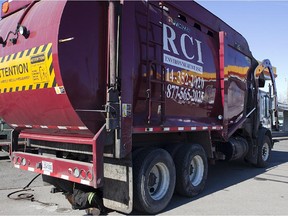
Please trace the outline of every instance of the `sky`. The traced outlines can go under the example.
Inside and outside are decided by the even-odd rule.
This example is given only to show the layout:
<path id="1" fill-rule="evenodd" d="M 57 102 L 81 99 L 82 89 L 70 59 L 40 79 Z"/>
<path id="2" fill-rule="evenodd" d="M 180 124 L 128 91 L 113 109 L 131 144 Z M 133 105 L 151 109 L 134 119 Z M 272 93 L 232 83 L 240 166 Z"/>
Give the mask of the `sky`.
<path id="1" fill-rule="evenodd" d="M 247 1 L 234 1 L 236 0 L 225 1 L 207 0 L 209 1 L 200 0 L 196 1 L 201 5 L 220 18 L 245 37 L 249 45 L 253 55 L 256 59 L 261 61 L 265 59 L 269 59 L 272 65 L 276 67 L 277 73 L 276 83 L 279 101 L 288 103 L 287 97 L 288 87 L 288 10 L 288 1 Z"/>
<path id="2" fill-rule="evenodd" d="M 258 60 L 269 59 L 273 66 L 277 67 L 277 73 L 278 77 L 276 79 L 279 101 L 288 103 L 288 53 L 288 0 L 277 1 L 271 0 L 270 1 L 248 0 L 239 1 L 233 0 L 228 1 L 228 0 L 221 1 L 217 0 L 195 0 L 201 5 L 213 13 L 224 21 L 244 36 L 248 42 L 253 55 Z M 0 3 L 4 0 L 0 0 Z"/>

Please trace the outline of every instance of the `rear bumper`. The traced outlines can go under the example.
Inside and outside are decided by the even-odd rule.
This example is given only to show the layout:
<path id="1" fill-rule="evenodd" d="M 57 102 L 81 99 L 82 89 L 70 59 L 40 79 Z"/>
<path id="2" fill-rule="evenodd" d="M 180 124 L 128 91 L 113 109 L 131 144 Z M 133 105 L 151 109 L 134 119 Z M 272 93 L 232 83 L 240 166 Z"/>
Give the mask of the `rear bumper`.
<path id="1" fill-rule="evenodd" d="M 15 168 L 19 168 L 20 169 L 42 174 L 78 183 L 90 186 L 95 187 L 95 188 L 99 186 L 95 180 L 98 178 L 100 180 L 94 171 L 92 163 L 88 163 L 58 158 L 53 158 L 29 153 L 17 152 L 13 152 L 11 156 L 12 162 Z M 76 168 L 79 172 L 79 177 L 75 176 Z"/>
<path id="2" fill-rule="evenodd" d="M 24 147 L 24 152 L 17 150 L 17 147 L 13 149 L 13 144 L 10 152 L 11 160 L 15 168 L 17 168 L 34 172 L 46 175 L 53 177 L 67 180 L 96 188 L 102 187 L 103 185 L 104 174 L 103 173 L 103 149 L 105 144 L 106 138 L 106 131 L 104 124 L 95 136 L 90 138 L 86 137 L 55 136 L 50 135 L 38 134 L 20 133 L 20 137 L 23 138 L 32 139 L 40 141 L 46 141 L 62 143 L 69 143 L 69 145 L 77 144 L 90 145 L 92 146 L 92 158 L 90 162 L 85 162 L 63 158 L 59 158 L 54 156 L 45 156 L 38 154 L 26 153 Z"/>

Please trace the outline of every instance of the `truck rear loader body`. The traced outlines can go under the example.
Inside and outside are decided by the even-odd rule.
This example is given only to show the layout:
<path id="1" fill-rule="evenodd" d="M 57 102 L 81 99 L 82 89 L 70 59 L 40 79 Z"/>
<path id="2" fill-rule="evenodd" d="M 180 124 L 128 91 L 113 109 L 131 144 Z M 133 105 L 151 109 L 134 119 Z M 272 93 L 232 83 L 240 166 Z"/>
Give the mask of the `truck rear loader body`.
<path id="1" fill-rule="evenodd" d="M 277 94 L 274 76 L 269 59 L 259 64 L 254 58 L 245 39 L 227 24 L 193 1 L 40 1 L 4 1 L 0 23 L 0 115 L 13 129 L 10 155 L 14 167 L 43 174 L 43 180 L 47 179 L 64 192 L 69 192 L 63 184 L 85 185 L 85 191 L 101 191 L 104 207 L 130 214 L 133 208 L 146 213 L 155 214 L 167 206 L 174 192 L 190 197 L 197 195 L 204 189 L 208 171 L 208 161 L 242 159 L 261 167 L 266 166 L 273 146 L 270 129 L 264 128 L 259 120 L 259 100 L 258 89 L 264 86 L 266 76 L 271 76 L 275 98 Z M 28 142 L 24 147 L 17 144 L 19 138 L 25 138 Z M 277 119 L 277 109 L 270 112 Z"/>

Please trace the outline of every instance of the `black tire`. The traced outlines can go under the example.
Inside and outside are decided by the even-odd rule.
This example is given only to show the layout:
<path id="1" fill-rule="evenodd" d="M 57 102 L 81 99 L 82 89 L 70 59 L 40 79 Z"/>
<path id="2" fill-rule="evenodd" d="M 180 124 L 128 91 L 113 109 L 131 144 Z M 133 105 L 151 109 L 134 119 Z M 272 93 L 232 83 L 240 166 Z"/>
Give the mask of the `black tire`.
<path id="1" fill-rule="evenodd" d="M 133 159 L 138 157 L 138 154 L 144 150 L 144 148 L 137 148 L 139 149 L 134 149 L 132 153 L 132 157 Z"/>
<path id="2" fill-rule="evenodd" d="M 208 165 L 206 153 L 202 146 L 197 144 L 191 145 L 185 145 L 180 148 L 175 156 L 176 175 L 176 192 L 181 195 L 189 197 L 193 197 L 197 195 L 204 189 L 207 178 L 208 172 Z"/>
<path id="3" fill-rule="evenodd" d="M 271 139 L 266 135 L 265 135 L 262 142 L 260 144 L 258 148 L 258 151 L 257 162 L 256 166 L 260 168 L 264 168 L 268 166 L 271 153 L 271 150 L 272 146 Z"/>
<path id="4" fill-rule="evenodd" d="M 146 149 L 138 153 L 137 157 L 133 157 L 133 195 L 134 207 L 136 210 L 150 214 L 155 214 L 161 211 L 167 206 L 171 199 L 174 192 L 175 184 L 176 180 L 175 175 L 176 175 L 175 166 L 172 158 L 168 152 L 162 149 Z"/>
<path id="5" fill-rule="evenodd" d="M 183 144 L 169 144 L 171 145 L 167 145 L 165 148 L 166 151 L 170 154 L 173 159 L 174 159 L 177 152 Z"/>

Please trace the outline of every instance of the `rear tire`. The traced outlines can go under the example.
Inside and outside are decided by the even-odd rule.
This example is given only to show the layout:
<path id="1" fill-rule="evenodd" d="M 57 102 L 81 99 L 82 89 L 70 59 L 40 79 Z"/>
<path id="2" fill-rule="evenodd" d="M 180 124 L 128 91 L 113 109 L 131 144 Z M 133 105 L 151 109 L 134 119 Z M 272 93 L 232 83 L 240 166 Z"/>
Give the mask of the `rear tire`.
<path id="1" fill-rule="evenodd" d="M 169 144 L 171 145 L 167 145 L 165 148 L 166 151 L 170 154 L 173 159 L 174 159 L 177 152 L 181 147 L 183 144 Z"/>
<path id="2" fill-rule="evenodd" d="M 168 152 L 162 149 L 147 149 L 149 150 L 144 150 L 138 153 L 137 157 L 133 157 L 133 167 L 134 175 L 133 173 L 134 207 L 136 210 L 150 214 L 155 214 L 161 211 L 167 206 L 171 199 L 174 192 L 176 178 L 175 180 L 176 175 L 175 166 L 172 158 Z"/>
<path id="3" fill-rule="evenodd" d="M 208 165 L 206 153 L 202 146 L 197 144 L 192 145 L 185 145 L 180 148 L 177 153 L 174 160 L 175 162 L 177 176 L 176 183 L 176 191 L 183 196 L 192 197 L 197 195 L 204 189 L 208 173 Z"/>
<path id="4" fill-rule="evenodd" d="M 265 135 L 262 142 L 261 143 L 258 148 L 258 155 L 257 162 L 256 166 L 260 168 L 264 168 L 268 166 L 271 153 L 271 150 L 272 146 L 270 138 L 266 135 Z"/>

